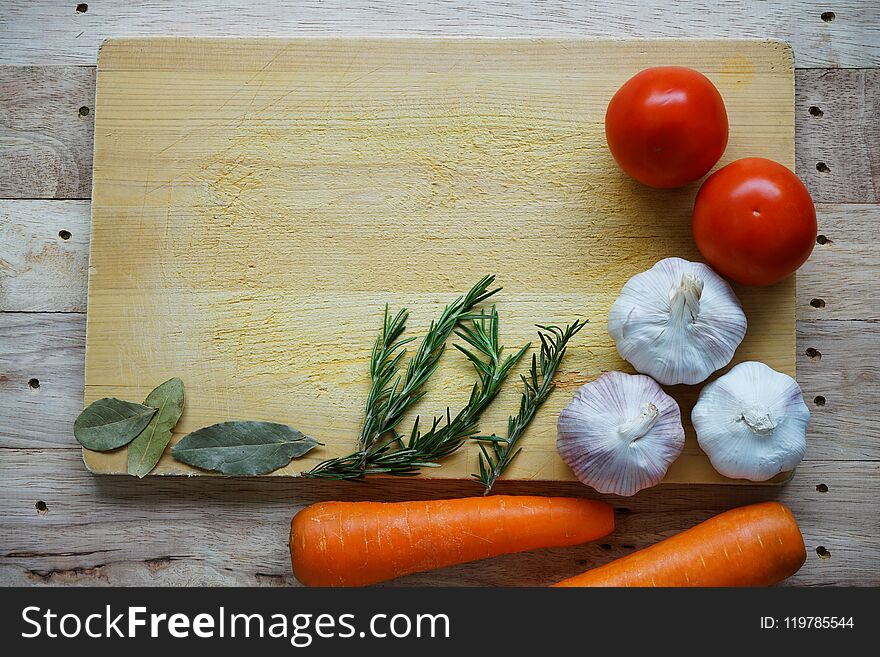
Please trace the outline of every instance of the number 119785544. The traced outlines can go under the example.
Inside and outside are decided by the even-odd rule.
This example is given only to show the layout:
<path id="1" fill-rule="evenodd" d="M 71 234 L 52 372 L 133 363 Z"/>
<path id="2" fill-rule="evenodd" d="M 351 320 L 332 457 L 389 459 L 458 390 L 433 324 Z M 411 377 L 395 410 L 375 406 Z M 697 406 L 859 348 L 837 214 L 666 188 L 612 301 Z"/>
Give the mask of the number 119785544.
<path id="1" fill-rule="evenodd" d="M 840 629 L 846 628 L 851 629 L 855 626 L 853 617 L 817 616 L 788 616 L 781 619 L 769 616 L 764 616 L 760 620 L 762 629 Z"/>

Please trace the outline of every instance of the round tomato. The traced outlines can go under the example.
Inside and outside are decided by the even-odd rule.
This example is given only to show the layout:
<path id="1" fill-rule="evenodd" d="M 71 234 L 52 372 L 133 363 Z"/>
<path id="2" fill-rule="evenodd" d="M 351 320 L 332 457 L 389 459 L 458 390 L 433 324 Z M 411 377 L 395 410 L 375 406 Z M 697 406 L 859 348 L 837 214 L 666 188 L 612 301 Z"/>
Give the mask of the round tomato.
<path id="1" fill-rule="evenodd" d="M 718 162 L 728 142 L 728 120 L 722 97 L 711 81 L 697 71 L 681 67 L 657 67 L 641 71 L 625 83 L 612 98 L 606 111 L 605 122 L 606 139 L 613 157 L 625 172 L 642 183 L 659 188 L 679 187 L 701 178 Z"/>
<path id="2" fill-rule="evenodd" d="M 807 189 L 794 173 L 784 166 L 768 159 L 753 157 L 738 160 L 718 170 L 703 183 L 696 198 L 693 219 L 693 231 L 696 244 L 708 263 L 723 276 L 746 285 L 763 286 L 775 283 L 790 275 L 804 263 L 811 253 L 816 240 L 817 226 L 815 208 Z"/>

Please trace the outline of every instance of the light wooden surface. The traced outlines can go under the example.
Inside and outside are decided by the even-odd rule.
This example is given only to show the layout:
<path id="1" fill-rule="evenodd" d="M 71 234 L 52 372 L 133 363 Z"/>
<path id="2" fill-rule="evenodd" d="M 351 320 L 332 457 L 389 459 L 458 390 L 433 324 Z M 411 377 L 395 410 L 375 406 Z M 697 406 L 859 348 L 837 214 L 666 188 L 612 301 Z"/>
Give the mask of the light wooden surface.
<path id="1" fill-rule="evenodd" d="M 240 7 L 218 0 L 188 3 L 186 9 L 155 2 L 93 3 L 86 14 L 74 14 L 73 5 L 44 2 L 10 4 L 0 17 L 0 59 L 30 69 L 0 68 L 0 149 L 5 164 L 15 159 L 19 184 L 0 193 L 0 265 L 0 583 L 90 585 L 95 584 L 292 585 L 285 541 L 289 517 L 306 503 L 331 498 L 407 499 L 467 494 L 468 485 L 451 482 L 381 482 L 367 487 L 319 485 L 297 480 L 155 479 L 144 481 L 89 476 L 69 430 L 83 395 L 86 275 L 71 273 L 70 260 L 87 255 L 88 193 L 70 187 L 58 197 L 77 201 L 44 201 L 66 186 L 59 165 L 65 150 L 75 151 L 80 129 L 91 129 L 93 113 L 80 118 L 78 108 L 95 90 L 81 80 L 83 72 L 93 76 L 98 42 L 108 35 L 160 33 L 254 33 L 317 34 L 534 35 L 680 36 L 782 38 L 793 42 L 796 66 L 853 67 L 858 70 L 797 69 L 795 114 L 797 169 L 818 204 L 820 231 L 828 237 L 797 277 L 798 377 L 813 412 L 806 458 L 789 484 L 781 488 L 665 485 L 626 501 L 609 542 L 508 557 L 404 578 L 398 585 L 480 585 L 541 584 L 605 562 L 739 504 L 776 497 L 794 509 L 808 545 L 808 562 L 787 585 L 880 585 L 878 517 L 880 418 L 876 409 L 880 378 L 876 228 L 880 222 L 877 121 L 870 121 L 880 87 L 877 53 L 877 7 L 869 2 L 684 3 L 671 9 L 644 2 L 597 4 L 494 2 L 481 8 L 446 2 L 413 2 L 379 8 L 333 2 L 288 4 L 281 13 L 278 1 Z M 502 484 L 499 493 L 586 494 L 578 484 Z M 77 150 L 78 180 L 90 179 L 91 146 Z M 47 149 L 32 126 L 37 124 L 58 140 Z M 823 174 L 815 164 L 828 160 L 838 163 Z M 820 13 L 834 10 L 835 21 L 823 22 Z M 64 228 L 72 234 L 63 244 L 57 233 Z M 809 305 L 813 298 L 826 301 L 818 308 Z M 7 218 L 20 226 L 8 231 Z M 823 407 L 811 400 L 825 396 Z"/>
<path id="2" fill-rule="evenodd" d="M 369 385 L 368 358 L 386 304 L 411 310 L 410 334 L 419 336 L 444 305 L 486 273 L 498 274 L 502 340 L 510 349 L 536 339 L 534 324 L 565 324 L 579 317 L 592 323 L 574 340 L 557 376 L 558 386 L 520 443 L 524 449 L 506 474 L 511 480 L 560 481 L 575 479 L 556 451 L 556 418 L 578 387 L 609 370 L 631 370 L 619 356 L 605 327 L 609 309 L 627 280 L 666 256 L 700 259 L 689 233 L 695 186 L 670 193 L 636 184 L 616 166 L 604 142 L 604 112 L 608 99 L 631 75 L 657 62 L 695 67 L 711 78 L 724 96 L 732 133 L 720 166 L 748 155 L 761 155 L 794 167 L 793 72 L 790 48 L 781 43 L 749 41 L 443 40 L 326 40 L 122 39 L 105 42 L 99 56 L 85 383 L 85 403 L 108 396 L 140 400 L 159 382 L 180 374 L 187 386 L 187 405 L 172 442 L 195 429 L 231 419 L 254 418 L 290 424 L 324 444 L 274 474 L 296 475 L 322 460 L 352 453 Z M 736 288 L 750 325 L 733 363 L 754 359 L 795 375 L 795 280 L 766 288 Z M 466 358 L 452 350 L 428 385 L 428 395 L 401 423 L 404 434 L 417 415 L 425 419 L 465 405 L 475 376 Z M 669 388 L 681 405 L 687 445 L 667 474 L 667 482 L 724 482 L 698 447 L 689 419 L 699 386 Z M 501 432 L 518 406 L 526 358 L 480 422 L 482 433 Z M 478 471 L 478 448 L 471 444 L 422 477 L 466 479 Z M 126 474 L 127 453 L 85 451 L 86 465 L 96 473 Z M 153 474 L 205 474 L 165 454 Z"/>
<path id="3" fill-rule="evenodd" d="M 77 3 L 65 3 L 54 0 L 33 0 L 11 4 L 3 11 L 4 30 L 0 31 L 0 64 L 59 64 L 94 65 L 98 46 L 109 36 L 250 36 L 273 37 L 342 35 L 347 36 L 377 36 L 558 37 L 779 39 L 793 44 L 797 67 L 860 67 L 880 65 L 880 46 L 877 39 L 880 8 L 870 0 L 761 0 L 753 3 L 736 0 L 618 0 L 614 2 L 496 0 L 463 2 L 452 0 L 400 0 L 396 2 L 376 2 L 372 0 L 267 0 L 245 3 L 234 0 L 189 0 L 185 2 L 102 0 L 89 4 L 87 13 L 76 12 Z"/>

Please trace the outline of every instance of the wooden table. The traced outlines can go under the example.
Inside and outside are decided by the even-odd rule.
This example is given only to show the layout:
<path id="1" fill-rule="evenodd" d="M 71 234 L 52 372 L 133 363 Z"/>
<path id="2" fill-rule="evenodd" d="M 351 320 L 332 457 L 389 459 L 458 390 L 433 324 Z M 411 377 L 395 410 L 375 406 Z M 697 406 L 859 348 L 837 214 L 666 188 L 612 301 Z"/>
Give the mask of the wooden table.
<path id="1" fill-rule="evenodd" d="M 792 507 L 808 543 L 808 561 L 789 585 L 880 585 L 880 283 L 878 279 L 880 204 L 880 7 L 870 0 L 731 2 L 636 0 L 608 3 L 494 1 L 481 3 L 410 0 L 393 5 L 359 0 L 242 3 L 214 0 L 179 4 L 106 0 L 91 5 L 43 1 L 9 4 L 0 18 L 0 398 L 0 584 L 293 585 L 285 540 L 291 515 L 305 504 L 328 498 L 393 500 L 472 494 L 473 483 L 380 480 L 367 486 L 282 479 L 97 478 L 86 471 L 70 428 L 82 405 L 95 68 L 97 46 L 109 35 L 379 35 L 772 38 L 792 42 L 796 62 L 797 169 L 818 204 L 820 235 L 812 258 L 798 274 L 798 378 L 813 412 L 806 459 L 787 486 L 664 486 L 616 501 L 619 529 L 603 543 L 505 557 L 400 579 L 399 585 L 541 585 L 641 548 L 727 508 L 764 499 L 779 499 Z M 500 484 L 497 493 L 590 495 L 583 485 Z"/>

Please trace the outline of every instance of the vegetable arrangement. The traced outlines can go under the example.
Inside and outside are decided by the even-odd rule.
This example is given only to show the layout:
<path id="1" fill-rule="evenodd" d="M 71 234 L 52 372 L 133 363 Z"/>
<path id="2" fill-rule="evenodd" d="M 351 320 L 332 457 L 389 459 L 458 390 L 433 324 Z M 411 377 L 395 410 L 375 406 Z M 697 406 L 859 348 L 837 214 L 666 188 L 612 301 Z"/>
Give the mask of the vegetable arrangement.
<path id="1" fill-rule="evenodd" d="M 792 171 L 768 159 L 752 157 L 738 160 L 721 168 L 703 182 L 696 198 L 693 216 L 693 231 L 696 244 L 708 263 L 725 277 L 745 285 L 765 286 L 778 282 L 796 271 L 808 258 L 815 244 L 817 229 L 815 207 L 806 188 Z M 722 156 L 728 141 L 728 121 L 723 99 L 711 81 L 698 72 L 683 67 L 656 67 L 642 71 L 623 84 L 610 101 L 605 116 L 606 139 L 612 155 L 625 172 L 642 183 L 659 188 L 679 187 L 694 182 L 709 172 Z"/>
<path id="2" fill-rule="evenodd" d="M 289 543 L 294 574 L 302 583 L 311 586 L 363 586 L 408 574 L 509 553 L 579 544 L 605 536 L 614 529 L 612 506 L 603 502 L 572 498 L 513 496 L 492 496 L 435 501 L 388 503 L 368 502 L 328 502 L 315 504 L 299 512 L 292 520 Z"/>
<path id="3" fill-rule="evenodd" d="M 386 305 L 382 330 L 375 343 L 370 357 L 371 388 L 367 398 L 364 423 L 355 453 L 325 460 L 303 474 L 307 477 L 346 480 L 378 474 L 401 476 L 417 475 L 422 467 L 439 467 L 439 461 L 458 450 L 468 439 L 480 440 L 479 473 L 472 476 L 483 485 L 485 495 L 518 455 L 517 444 L 539 408 L 554 389 L 553 380 L 572 337 L 586 325 L 579 320 L 564 328 L 539 325 L 540 355 L 533 355 L 529 376 L 522 376 L 523 392 L 518 415 L 509 417 L 507 436 L 479 435 L 477 421 L 499 392 L 508 375 L 529 349 L 529 342 L 507 357 L 499 339 L 499 315 L 494 305 L 488 312 L 474 309 L 502 289 L 491 287 L 495 276 L 486 276 L 442 311 L 401 373 L 409 338 L 403 338 L 409 313 L 405 308 L 392 317 Z M 175 377 L 153 390 L 142 405 L 109 397 L 96 401 L 84 410 L 74 424 L 74 435 L 84 447 L 102 452 L 129 445 L 129 473 L 142 477 L 154 469 L 171 439 L 173 429 L 182 414 L 184 400 L 183 383 Z M 229 475 L 247 476 L 266 474 L 280 468 L 319 445 L 318 441 L 287 425 L 271 422 L 242 420 L 211 425 L 184 436 L 170 451 L 173 457 L 192 466 Z M 448 409 L 445 417 L 434 417 L 430 429 L 423 433 L 417 416 L 407 439 L 397 429 L 406 412 L 426 394 L 425 385 L 437 369 L 448 339 L 454 334 L 468 345 L 454 345 L 471 363 L 477 376 L 467 404 L 454 417 Z"/>
<path id="4" fill-rule="evenodd" d="M 608 328 L 621 357 L 662 385 L 698 384 L 730 363 L 746 332 L 747 320 L 733 289 L 710 266 L 669 257 L 629 279 L 609 312 Z M 707 178 L 697 194 L 693 216 L 694 238 L 704 257 L 724 275 L 739 283 L 769 286 L 794 272 L 810 256 L 817 230 L 814 206 L 805 187 L 789 169 L 764 158 L 745 158 L 729 164 Z M 657 187 L 677 187 L 705 175 L 722 155 L 727 142 L 728 124 L 722 98 L 708 79 L 689 69 L 667 67 L 644 70 L 626 82 L 610 101 L 606 114 L 606 136 L 611 152 L 624 171 L 641 182 Z M 646 396 L 647 388 L 619 375 L 612 379 L 604 377 L 581 388 L 559 417 L 557 449 L 579 480 L 605 493 L 629 495 L 659 482 L 682 449 L 678 426 L 668 418 L 679 415 L 677 405 L 658 388 Z M 704 388 L 691 415 L 699 443 L 718 472 L 729 477 L 765 481 L 796 466 L 804 456 L 809 411 L 795 380 L 760 363 L 746 361 Z M 666 413 L 667 422 L 658 424 L 658 407 L 671 404 L 677 413 Z"/>
<path id="5" fill-rule="evenodd" d="M 685 446 L 680 407 L 660 385 L 699 385 L 731 362 L 748 329 L 745 314 L 727 279 L 747 285 L 771 285 L 791 274 L 809 258 L 816 237 L 816 211 L 805 187 L 787 167 L 761 158 L 746 158 L 724 166 L 706 179 L 696 197 L 693 218 L 694 241 L 710 265 L 670 257 L 631 277 L 610 309 L 607 326 L 619 352 L 640 374 L 609 372 L 580 388 L 558 418 L 557 450 L 579 479 L 602 493 L 628 496 L 659 483 Z M 479 472 L 472 475 L 487 494 L 520 453 L 523 434 L 550 393 L 570 340 L 586 325 L 579 321 L 565 327 L 538 325 L 540 348 L 532 357 L 516 415 L 509 416 L 505 435 L 480 433 L 477 424 L 531 344 L 527 343 L 508 355 L 500 341 L 498 310 L 481 306 L 498 292 L 491 275 L 446 306 L 407 360 L 407 309 L 392 314 L 388 307 L 369 359 L 371 384 L 364 408 L 364 421 L 353 453 L 324 460 L 303 475 L 314 479 L 354 480 L 373 475 L 411 476 L 437 466 L 471 439 L 479 443 Z M 309 586 L 363 586 L 426 570 L 538 548 L 575 545 L 605 536 L 615 528 L 612 507 L 603 502 L 572 498 L 494 496 L 419 502 L 324 502 L 305 508 L 291 520 L 289 544 L 294 575 Z M 791 512 L 782 504 L 768 502 L 730 510 L 643 550 L 561 582 L 555 586 L 769 586 L 794 574 L 807 558 L 803 539 Z M 605 122 L 608 147 L 621 168 L 641 183 L 660 188 L 683 186 L 705 176 L 723 155 L 728 141 L 728 119 L 722 96 L 705 76 L 684 67 L 646 69 L 625 83 L 609 102 Z M 691 417 L 700 446 L 724 476 L 762 482 L 795 467 L 804 454 L 809 411 L 795 380 L 760 363 L 746 361 L 703 387 Z M 184 382 L 173 377 L 153 390 L 142 403 L 103 398 L 86 408 L 74 423 L 74 436 L 84 447 L 102 452 L 128 446 L 128 472 L 141 478 L 152 471 L 167 448 L 184 408 Z M 170 450 L 173 457 L 193 466 L 234 476 L 270 473 L 321 444 L 292 427 L 272 422 L 230 421 L 191 431 Z M 426 387 L 453 336 L 461 341 L 453 346 L 472 364 L 475 378 L 467 405 L 422 427 L 418 417 L 404 433 L 402 419 L 427 392 Z"/>
<path id="6" fill-rule="evenodd" d="M 628 496 L 658 483 L 685 446 L 679 406 L 658 384 L 699 384 L 730 363 L 747 330 L 747 319 L 731 286 L 707 265 L 670 257 L 629 280 L 609 312 L 608 327 L 620 354 L 642 374 L 608 373 L 581 387 L 559 417 L 557 449 L 579 479 L 601 492 Z M 371 584 L 402 575 L 505 553 L 592 540 L 613 529 L 609 507 L 577 500 L 495 497 L 431 502 L 317 504 L 298 513 L 292 521 L 289 545 L 294 573 L 305 585 L 350 586 Z M 786 277 L 808 258 L 816 232 L 815 211 L 803 185 L 782 165 L 752 158 L 733 163 L 708 178 L 697 197 L 693 228 L 699 250 L 722 274 L 742 283 L 767 285 Z M 791 512 L 781 504 L 769 502 L 728 511 L 651 547 L 562 582 L 558 586 L 769 586 L 795 573 L 806 560 L 805 544 Z M 639 181 L 657 187 L 676 187 L 702 178 L 721 158 L 728 140 L 728 121 L 722 98 L 709 79 L 689 69 L 666 67 L 641 72 L 624 85 L 610 101 L 606 115 L 606 135 L 611 153 L 624 170 Z M 803 456 L 809 413 L 795 380 L 760 363 L 742 363 L 704 388 L 691 416 L 701 445 L 721 474 L 761 481 L 794 467 Z M 514 445 L 548 391 L 568 338 L 579 328 L 577 323 L 565 331 L 548 327 L 555 341 L 541 335 L 540 381 L 534 356 L 518 415 L 509 419 L 507 439 L 481 436 L 480 479 L 487 492 L 514 455 Z M 361 476 L 374 454 L 404 443 L 390 424 L 391 437 L 376 450 L 363 440 L 359 452 L 326 468 Z M 472 335 L 460 335 L 490 360 L 468 354 L 480 375 L 488 375 L 499 360 L 476 326 Z M 381 407 L 397 392 L 380 359 L 374 369 L 374 388 Z M 398 363 L 381 339 L 374 351 Z M 386 334 L 400 337 L 386 320 Z M 472 400 L 486 388 L 476 385 Z"/>

